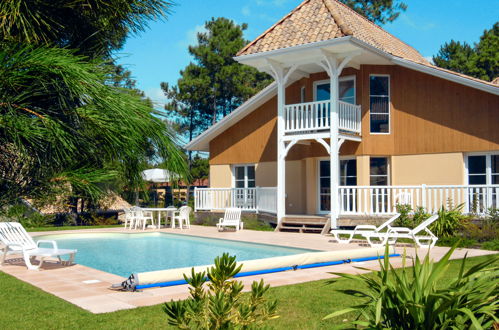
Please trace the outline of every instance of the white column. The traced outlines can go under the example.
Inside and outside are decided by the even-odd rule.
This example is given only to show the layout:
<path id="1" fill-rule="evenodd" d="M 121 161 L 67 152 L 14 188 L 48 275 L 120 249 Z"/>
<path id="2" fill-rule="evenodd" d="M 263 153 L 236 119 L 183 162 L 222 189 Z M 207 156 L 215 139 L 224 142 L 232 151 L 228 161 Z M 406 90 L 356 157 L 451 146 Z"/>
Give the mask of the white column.
<path id="1" fill-rule="evenodd" d="M 331 66 L 330 83 L 330 110 L 331 108 L 330 117 L 330 185 L 331 197 L 331 228 L 337 228 L 337 221 L 339 213 L 339 198 L 338 193 L 339 189 L 339 154 L 338 133 L 339 129 L 338 102 L 338 80 L 337 63 L 336 59 L 330 59 Z"/>
<path id="2" fill-rule="evenodd" d="M 285 214 L 285 207 L 286 203 L 285 198 L 286 195 L 285 190 L 285 155 L 284 132 L 284 117 L 285 95 L 285 90 L 286 84 L 291 74 L 298 68 L 295 64 L 289 68 L 285 68 L 279 63 L 273 60 L 267 59 L 267 63 L 269 66 L 273 77 L 277 84 L 277 216 L 278 224 L 280 224 Z"/>
<path id="3" fill-rule="evenodd" d="M 284 135 L 284 116 L 285 94 L 285 87 L 282 81 L 278 81 L 277 102 L 277 217 L 279 225 L 285 215 L 285 207 L 286 203 L 285 198 L 286 195 L 285 190 L 285 157 L 284 152 L 285 148 L 283 139 Z"/>

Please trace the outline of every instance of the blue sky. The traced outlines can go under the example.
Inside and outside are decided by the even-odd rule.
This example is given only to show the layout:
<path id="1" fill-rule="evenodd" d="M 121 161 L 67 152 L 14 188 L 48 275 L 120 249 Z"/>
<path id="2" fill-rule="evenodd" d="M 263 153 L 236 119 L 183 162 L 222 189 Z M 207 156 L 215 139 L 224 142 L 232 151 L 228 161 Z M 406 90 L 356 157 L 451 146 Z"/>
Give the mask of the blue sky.
<path id="1" fill-rule="evenodd" d="M 148 30 L 128 39 L 123 50 L 118 53 L 119 61 L 130 69 L 138 83 L 138 88 L 142 89 L 156 104 L 159 109 L 165 99 L 159 87 L 160 82 L 165 81 L 174 85 L 179 77 L 179 73 L 191 60 L 187 50 L 188 45 L 196 43 L 196 33 L 203 30 L 204 22 L 214 17 L 227 17 L 239 23 L 248 23 L 249 27 L 244 36 L 251 41 L 299 4 L 300 0 L 176 0 L 177 4 L 166 21 L 150 22 Z M 485 29 L 490 29 L 499 17 L 499 0 L 403 0 L 409 7 L 395 22 L 386 24 L 383 28 L 417 49 L 424 57 L 430 57 L 437 53 L 443 43 L 452 39 L 472 43 L 477 41 Z"/>

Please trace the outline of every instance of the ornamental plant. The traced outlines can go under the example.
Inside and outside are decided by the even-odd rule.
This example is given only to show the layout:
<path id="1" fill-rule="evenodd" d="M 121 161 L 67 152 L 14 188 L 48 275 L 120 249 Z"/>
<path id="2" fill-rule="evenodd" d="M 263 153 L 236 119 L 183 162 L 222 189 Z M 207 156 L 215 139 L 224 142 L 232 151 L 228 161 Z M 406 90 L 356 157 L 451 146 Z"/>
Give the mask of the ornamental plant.
<path id="1" fill-rule="evenodd" d="M 498 296 L 499 288 L 497 279 L 499 275 L 498 258 L 495 256 L 470 268 L 465 272 L 466 256 L 462 261 L 458 274 L 452 279 L 439 282 L 448 270 L 450 257 L 457 246 L 453 246 L 438 262 L 432 262 L 428 253 L 422 262 L 417 256 L 412 267 L 406 267 L 404 258 L 403 268 L 396 271 L 389 261 L 387 248 L 384 260 L 380 262 L 380 271 L 376 271 L 370 274 L 353 276 L 349 274 L 333 273 L 342 277 L 351 279 L 359 283 L 359 290 L 337 290 L 346 294 L 360 298 L 364 301 L 358 305 L 329 314 L 326 319 L 353 312 L 357 316 L 346 326 L 363 327 L 375 329 L 490 329 L 499 321 L 497 317 L 499 306 Z"/>
<path id="2" fill-rule="evenodd" d="M 260 328 L 266 320 L 277 318 L 277 301 L 265 299 L 265 295 L 271 286 L 265 285 L 263 281 L 252 283 L 250 295 L 242 295 L 243 286 L 242 282 L 231 279 L 240 272 L 242 265 L 237 265 L 235 257 L 225 253 L 220 257 L 215 258 L 215 265 L 206 272 L 195 272 L 193 267 L 190 278 L 184 274 L 184 278 L 190 286 L 190 296 L 187 300 L 171 301 L 163 306 L 168 319 L 168 323 L 181 329 L 237 329 Z"/>

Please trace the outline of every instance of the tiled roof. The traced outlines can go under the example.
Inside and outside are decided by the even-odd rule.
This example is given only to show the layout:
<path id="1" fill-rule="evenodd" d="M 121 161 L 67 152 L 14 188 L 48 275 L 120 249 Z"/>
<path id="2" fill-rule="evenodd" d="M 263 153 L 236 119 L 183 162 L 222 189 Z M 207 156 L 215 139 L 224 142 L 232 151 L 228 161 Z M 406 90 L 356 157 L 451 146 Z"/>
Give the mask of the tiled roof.
<path id="1" fill-rule="evenodd" d="M 240 51 L 237 55 L 247 55 L 321 41 L 348 36 L 352 36 L 374 47 L 393 55 L 419 63 L 429 64 L 427 60 L 413 48 L 387 32 L 350 8 L 335 0 L 306 0 L 287 15 Z"/>

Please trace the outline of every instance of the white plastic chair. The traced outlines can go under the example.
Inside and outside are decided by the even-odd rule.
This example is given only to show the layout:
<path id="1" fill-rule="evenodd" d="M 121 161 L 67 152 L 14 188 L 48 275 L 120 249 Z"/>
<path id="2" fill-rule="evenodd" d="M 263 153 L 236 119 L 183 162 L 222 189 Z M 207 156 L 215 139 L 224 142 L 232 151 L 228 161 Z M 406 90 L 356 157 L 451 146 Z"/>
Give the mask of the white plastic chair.
<path id="1" fill-rule="evenodd" d="M 227 208 L 225 211 L 224 218 L 220 218 L 218 224 L 217 222 L 217 227 L 219 231 L 224 230 L 226 226 L 227 227 L 235 227 L 236 231 L 238 230 L 242 230 L 243 228 L 243 223 L 241 220 L 241 209 L 239 208 Z"/>
<path id="2" fill-rule="evenodd" d="M 378 233 L 385 229 L 389 230 L 393 227 L 389 226 L 401 215 L 397 213 L 381 225 L 377 227 L 373 225 L 357 225 L 353 230 L 335 229 L 331 230 L 330 232 L 338 243 L 345 244 L 349 244 L 356 234 L 371 233 Z M 348 235 L 348 238 L 341 238 L 340 235 Z"/>
<path id="3" fill-rule="evenodd" d="M 45 259 L 51 257 L 57 257 L 60 263 L 69 265 L 73 263 L 75 254 L 78 250 L 74 249 L 59 249 L 56 242 L 52 240 L 39 240 L 36 244 L 31 236 L 27 233 L 21 224 L 17 222 L 0 222 L 0 240 L 4 245 L 2 250 L 1 265 L 4 265 L 7 254 L 22 254 L 27 268 L 31 270 L 38 270 L 42 265 Z M 41 258 L 37 267 L 31 263 L 37 256 Z M 42 248 L 38 246 L 43 243 L 48 243 L 52 245 L 52 248 Z M 61 258 L 62 255 L 70 255 L 69 261 L 63 261 Z"/>
<path id="4" fill-rule="evenodd" d="M 136 216 L 135 214 L 136 220 L 136 228 L 138 224 L 138 226 L 142 226 L 142 230 L 145 230 L 147 226 L 148 222 L 152 225 L 154 225 L 154 223 L 153 212 L 149 211 L 145 211 L 140 208 L 139 207 L 136 211 Z"/>
<path id="5" fill-rule="evenodd" d="M 175 212 L 173 217 L 172 220 L 172 228 L 175 228 L 175 222 L 178 221 L 179 227 L 181 229 L 183 229 L 184 225 L 184 223 L 186 228 L 190 229 L 190 214 L 192 210 L 192 208 L 188 206 L 181 206 L 178 211 Z"/>
<path id="6" fill-rule="evenodd" d="M 413 240 L 420 248 L 433 248 L 438 239 L 428 228 L 430 225 L 438 219 L 438 215 L 433 215 L 424 221 L 413 229 L 405 227 L 391 227 L 389 231 L 385 233 L 363 233 L 362 235 L 367 239 L 369 244 L 374 247 L 384 246 L 386 244 L 395 244 L 398 238 L 405 238 Z M 376 238 L 380 242 L 373 242 L 371 238 Z M 428 235 L 418 235 L 423 231 Z"/>
<path id="7" fill-rule="evenodd" d="M 124 227 L 126 229 L 132 229 L 133 225 L 134 227 L 135 217 L 135 213 L 134 208 L 127 208 L 129 209 L 124 209 L 125 216 Z"/>

